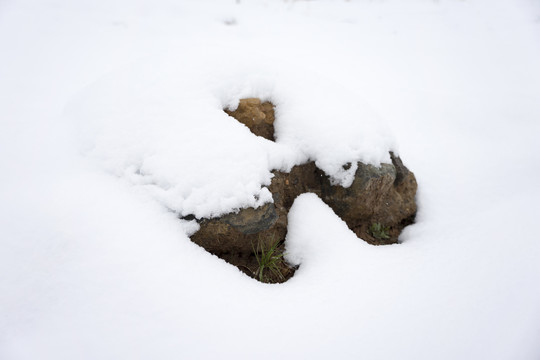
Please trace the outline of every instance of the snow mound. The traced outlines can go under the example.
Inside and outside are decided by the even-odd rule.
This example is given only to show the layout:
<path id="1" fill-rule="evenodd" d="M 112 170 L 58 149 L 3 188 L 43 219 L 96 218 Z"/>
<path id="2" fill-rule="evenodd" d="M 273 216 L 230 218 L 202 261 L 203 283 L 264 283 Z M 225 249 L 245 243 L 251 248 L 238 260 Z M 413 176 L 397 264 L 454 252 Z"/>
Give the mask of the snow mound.
<path id="1" fill-rule="evenodd" d="M 213 217 L 245 207 L 257 207 L 272 200 L 271 194 L 265 186 L 270 184 L 273 169 L 288 171 L 294 165 L 312 160 L 329 175 L 334 183 L 347 187 L 353 182 L 356 160 L 375 165 L 389 161 L 388 151 L 394 150 L 393 141 L 385 124 L 355 97 L 354 89 L 343 88 L 338 82 L 310 72 L 301 66 L 282 59 L 248 55 L 238 58 L 238 49 L 227 48 L 208 50 L 199 47 L 188 54 L 167 54 L 134 63 L 128 68 L 112 73 L 88 87 L 72 101 L 66 112 L 68 118 L 76 124 L 84 153 L 97 161 L 106 171 L 143 187 L 156 199 L 168 208 L 182 215 L 193 214 L 197 217 Z M 256 97 L 273 102 L 276 107 L 276 143 L 254 136 L 249 130 L 224 112 L 222 108 L 236 109 L 240 98 Z M 346 169 L 342 166 L 348 163 L 354 164 Z"/>

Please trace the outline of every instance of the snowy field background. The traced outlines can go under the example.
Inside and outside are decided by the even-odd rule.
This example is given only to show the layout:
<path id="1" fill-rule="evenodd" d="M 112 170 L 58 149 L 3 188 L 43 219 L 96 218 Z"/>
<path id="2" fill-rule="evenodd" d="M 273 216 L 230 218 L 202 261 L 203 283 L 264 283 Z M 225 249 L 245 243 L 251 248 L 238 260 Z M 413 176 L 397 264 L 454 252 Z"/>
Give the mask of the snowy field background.
<path id="1" fill-rule="evenodd" d="M 536 232 L 540 197 L 540 145 L 540 4 L 533 0 L 497 1 L 276 1 L 0 1 L 0 359 L 192 359 L 196 358 L 435 359 L 540 359 L 540 238 Z M 288 256 L 302 265 L 293 278 L 283 285 L 260 284 L 189 241 L 192 225 L 178 220 L 172 211 L 207 216 L 266 201 L 271 168 L 285 169 L 311 157 L 338 182 L 346 184 L 351 176 L 335 165 L 357 159 L 376 164 L 387 159 L 388 149 L 397 150 L 419 182 L 417 223 L 403 232 L 400 245 L 376 247 L 359 240 L 333 212 L 313 194 L 299 196 L 289 215 Z M 277 104 L 276 144 L 260 139 L 220 111 L 243 96 L 261 96 Z"/>

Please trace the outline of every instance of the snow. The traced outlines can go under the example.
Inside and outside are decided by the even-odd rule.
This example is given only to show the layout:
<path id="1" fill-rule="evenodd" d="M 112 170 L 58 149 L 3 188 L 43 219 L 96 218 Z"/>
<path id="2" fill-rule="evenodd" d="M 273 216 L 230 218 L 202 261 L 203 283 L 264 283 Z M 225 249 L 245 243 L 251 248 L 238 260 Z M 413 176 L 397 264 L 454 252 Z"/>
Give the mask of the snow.
<path id="1" fill-rule="evenodd" d="M 540 7 L 533 1 L 214 1 L 112 1 L 74 2 L 58 1 L 11 1 L 0 3 L 0 167 L 4 170 L 0 182 L 0 359 L 224 358 L 513 359 L 537 359 L 540 355 L 540 244 L 535 230 L 539 199 L 540 154 L 536 139 L 540 131 L 538 96 L 540 92 Z M 388 150 L 398 151 L 419 182 L 417 223 L 405 229 L 399 245 L 376 247 L 359 240 L 335 214 L 313 194 L 300 195 L 290 212 L 286 258 L 301 265 L 294 277 L 283 285 L 262 285 L 188 240 L 194 224 L 176 219 L 178 215 L 214 216 L 244 206 L 255 206 L 271 200 L 264 186 L 270 184 L 272 168 L 284 170 L 311 159 L 343 186 L 352 179 L 340 166 L 355 159 L 375 164 L 388 160 Z M 246 96 L 257 96 L 276 103 L 276 143 L 257 137 L 220 110 Z"/>
<path id="2" fill-rule="evenodd" d="M 102 163 L 109 172 L 129 179 L 132 183 L 146 186 L 167 207 L 183 215 L 194 214 L 199 218 L 217 216 L 245 207 L 257 207 L 273 199 L 265 185 L 270 185 L 273 169 L 289 171 L 293 166 L 313 159 L 338 184 L 349 187 L 353 180 L 357 160 L 379 165 L 381 161 L 389 162 L 392 140 L 381 120 L 358 105 L 350 92 L 329 79 L 303 70 L 299 64 L 270 56 L 261 61 L 259 56 L 247 54 L 238 59 L 239 47 L 216 45 L 207 50 L 188 45 L 192 51 L 188 54 L 173 55 L 169 52 L 160 56 L 149 57 L 117 74 L 106 76 L 78 95 L 78 99 L 69 105 L 67 121 L 81 124 L 80 133 L 85 152 Z M 256 97 L 273 102 L 276 106 L 276 144 L 255 136 L 245 127 L 223 112 L 223 108 L 237 109 L 239 98 Z M 353 163 L 349 170 L 344 170 L 342 164 Z"/>

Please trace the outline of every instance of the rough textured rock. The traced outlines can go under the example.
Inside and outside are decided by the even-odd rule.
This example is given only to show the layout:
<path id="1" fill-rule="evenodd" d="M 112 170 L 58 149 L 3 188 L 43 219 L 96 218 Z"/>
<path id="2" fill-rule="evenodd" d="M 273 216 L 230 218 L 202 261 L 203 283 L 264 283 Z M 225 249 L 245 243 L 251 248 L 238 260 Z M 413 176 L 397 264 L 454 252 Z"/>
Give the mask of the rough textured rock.
<path id="1" fill-rule="evenodd" d="M 417 210 L 415 199 L 417 184 L 413 173 L 404 166 L 400 158 L 391 154 L 392 164 L 383 164 L 379 167 L 359 163 L 353 183 L 348 189 L 340 186 L 329 186 L 325 181 L 321 189 L 321 197 L 347 224 L 360 238 L 373 244 L 385 244 L 396 243 L 403 228 L 413 222 Z M 368 229 L 373 223 L 378 223 L 388 227 L 388 239 L 375 238 Z"/>
<path id="2" fill-rule="evenodd" d="M 241 99 L 238 107 L 234 112 L 227 109 L 224 110 L 227 114 L 233 117 L 243 124 L 247 126 L 255 135 L 263 137 L 274 142 L 274 126 L 273 124 L 275 119 L 273 103 L 267 102 L 261 102 L 261 100 L 257 98 L 248 98 L 246 99 Z"/>
<path id="3" fill-rule="evenodd" d="M 254 276 L 258 265 L 254 252 L 258 245 L 268 250 L 276 241 L 280 243 L 278 250 L 283 251 L 283 244 L 287 231 L 287 218 L 289 210 L 297 196 L 306 192 L 315 193 L 363 240 L 375 245 L 397 243 L 399 235 L 405 226 L 413 223 L 417 208 L 415 200 L 417 185 L 414 174 L 406 168 L 400 158 L 390 153 L 392 163 L 377 167 L 359 162 L 353 183 L 347 188 L 331 184 L 329 177 L 312 162 L 294 166 L 289 173 L 274 171 L 274 176 L 269 189 L 273 195 L 273 203 L 266 204 L 256 209 L 250 208 L 212 219 L 199 219 L 200 229 L 190 239 L 210 252 L 237 266 L 248 275 Z M 235 112 L 227 112 L 246 125 L 257 135 L 273 140 L 273 104 L 263 103 L 258 99 L 243 99 Z M 282 264 L 280 270 L 283 276 L 268 279 L 269 282 L 283 282 L 294 274 L 294 269 Z M 375 224 L 385 229 L 385 236 L 373 233 L 370 227 Z M 269 135 L 271 125 L 272 136 Z"/>
<path id="4" fill-rule="evenodd" d="M 219 256 L 225 253 L 238 253 L 251 254 L 260 240 L 265 248 L 269 248 L 273 242 L 273 239 L 284 239 L 287 230 L 286 227 L 287 224 L 280 221 L 278 213 L 274 204 L 270 203 L 255 209 L 251 208 L 243 209 L 236 213 L 231 213 L 218 218 L 210 219 L 203 219 L 199 220 L 200 228 L 191 238 L 191 240 L 203 247 L 208 251 Z"/>
<path id="5" fill-rule="evenodd" d="M 248 275 L 255 278 L 259 264 L 255 255 L 257 249 L 270 249 L 275 242 L 279 243 L 276 253 L 282 254 L 284 250 L 284 241 L 287 231 L 287 211 L 281 207 L 277 208 L 272 202 L 255 209 L 251 208 L 243 209 L 235 213 L 231 213 L 218 218 L 199 220 L 200 228 L 190 239 L 211 253 L 238 267 L 242 271 Z M 295 268 L 289 266 L 280 258 L 279 265 L 279 276 L 270 272 L 266 273 L 264 281 L 272 283 L 283 282 L 293 276 Z"/>

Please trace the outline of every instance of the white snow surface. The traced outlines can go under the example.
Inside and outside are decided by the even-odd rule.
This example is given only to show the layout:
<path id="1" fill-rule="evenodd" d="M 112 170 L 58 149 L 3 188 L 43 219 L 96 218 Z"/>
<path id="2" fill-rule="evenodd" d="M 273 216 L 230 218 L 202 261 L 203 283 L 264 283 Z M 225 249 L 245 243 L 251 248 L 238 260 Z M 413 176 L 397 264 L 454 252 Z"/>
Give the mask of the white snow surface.
<path id="1" fill-rule="evenodd" d="M 540 238 L 538 234 L 540 155 L 537 137 L 540 132 L 540 7 L 536 1 L 439 0 L 381 1 L 163 1 L 7 1 L 0 2 L 0 276 L 0 359 L 249 359 L 253 358 L 318 359 L 539 359 L 540 351 Z M 285 170 L 312 159 L 338 183 L 348 186 L 353 170 L 343 171 L 342 164 L 359 160 L 376 165 L 388 161 L 388 150 L 396 151 L 417 177 L 419 211 L 416 224 L 405 229 L 399 245 L 374 247 L 361 240 L 314 194 L 301 195 L 290 210 L 286 259 L 301 266 L 292 279 L 281 285 L 260 284 L 188 240 L 194 224 L 178 219 L 178 215 L 214 216 L 246 206 L 257 206 L 272 199 L 266 189 L 273 169 Z M 257 96 L 276 103 L 276 143 L 260 138 L 221 111 L 248 96 Z"/>
<path id="2" fill-rule="evenodd" d="M 191 51 L 145 58 L 117 74 L 107 76 L 79 94 L 66 112 L 67 120 L 79 125 L 83 152 L 97 159 L 110 173 L 126 178 L 132 183 L 142 185 L 167 207 L 183 215 L 194 214 L 199 218 L 218 216 L 244 207 L 257 206 L 272 201 L 271 193 L 262 185 L 270 185 L 272 170 L 290 171 L 293 165 L 312 160 L 338 184 L 348 187 L 353 181 L 358 161 L 378 165 L 383 161 L 389 162 L 392 139 L 382 120 L 362 105 L 353 92 L 315 72 L 310 73 L 294 62 L 271 56 L 261 58 L 264 49 L 250 46 L 246 55 L 238 44 L 201 48 L 194 42 L 188 42 L 184 47 Z M 226 114 L 222 108 L 237 109 L 239 98 L 256 97 L 274 102 L 276 109 L 276 143 L 254 135 L 243 125 Z M 343 165 L 348 163 L 354 165 L 344 171 Z"/>

